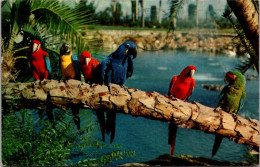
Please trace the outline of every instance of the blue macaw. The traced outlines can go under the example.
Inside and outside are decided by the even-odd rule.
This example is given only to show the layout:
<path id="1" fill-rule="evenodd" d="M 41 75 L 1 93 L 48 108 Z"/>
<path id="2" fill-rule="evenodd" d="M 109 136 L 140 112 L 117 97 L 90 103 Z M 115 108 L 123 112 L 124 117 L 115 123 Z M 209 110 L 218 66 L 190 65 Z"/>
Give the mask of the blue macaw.
<path id="1" fill-rule="evenodd" d="M 127 41 L 120 45 L 118 49 L 107 57 L 106 59 L 102 61 L 101 66 L 101 77 L 105 85 L 108 85 L 109 90 L 111 93 L 110 83 L 119 84 L 117 85 L 124 86 L 126 79 L 132 76 L 134 66 L 133 59 L 135 59 L 137 55 L 137 46 L 134 42 L 130 41 Z M 107 112 L 107 121 L 105 126 L 105 122 L 104 113 L 103 111 L 99 111 L 98 110 L 97 115 L 101 128 L 102 136 L 104 142 L 104 129 L 105 131 L 105 128 L 108 135 L 111 131 L 110 143 L 112 143 L 114 139 L 115 133 L 115 128 L 116 112 L 113 111 Z"/>

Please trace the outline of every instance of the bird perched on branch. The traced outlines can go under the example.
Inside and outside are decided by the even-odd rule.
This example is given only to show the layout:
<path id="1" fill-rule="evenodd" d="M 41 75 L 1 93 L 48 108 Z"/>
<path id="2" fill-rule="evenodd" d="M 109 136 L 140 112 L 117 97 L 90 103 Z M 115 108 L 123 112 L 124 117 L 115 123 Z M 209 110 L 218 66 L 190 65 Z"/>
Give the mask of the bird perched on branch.
<path id="1" fill-rule="evenodd" d="M 41 80 L 48 79 L 48 76 L 49 78 L 51 72 L 51 68 L 50 61 L 48 53 L 41 48 L 41 42 L 37 40 L 32 40 L 32 42 L 29 48 L 29 57 L 28 55 L 29 66 L 31 70 L 36 81 Z"/>
<path id="2" fill-rule="evenodd" d="M 219 101 L 217 107 L 214 111 L 218 111 L 221 109 L 225 111 L 225 112 L 232 113 L 234 120 L 238 119 L 236 114 L 240 111 L 244 104 L 246 98 L 246 94 L 245 87 L 246 82 L 245 78 L 240 72 L 236 71 L 229 71 L 231 72 L 227 72 L 224 81 L 229 84 L 225 86 L 221 92 L 219 96 Z M 212 157 L 216 154 L 219 148 L 223 138 L 221 135 L 216 135 L 214 144 L 212 152 Z"/>
<path id="3" fill-rule="evenodd" d="M 194 74 L 196 70 L 196 67 L 194 66 L 187 66 L 186 68 L 182 70 L 182 71 L 179 76 L 174 76 L 171 81 L 169 87 L 168 96 L 178 98 L 182 100 L 187 100 L 191 95 L 195 86 L 195 80 L 193 77 Z M 177 126 L 174 122 L 170 122 L 169 126 L 168 130 L 169 128 L 168 144 L 172 145 L 171 146 L 170 153 L 172 155 L 174 154 L 174 150 L 176 138 L 177 130 Z"/>
<path id="4" fill-rule="evenodd" d="M 87 83 L 93 84 L 92 83 L 102 84 L 102 81 L 100 76 L 101 66 L 100 62 L 92 57 L 89 51 L 83 51 L 80 56 L 80 62 L 82 71 L 84 75 L 85 81 Z"/>
<path id="5" fill-rule="evenodd" d="M 102 84 L 102 80 L 100 76 L 101 69 L 101 65 L 99 61 L 93 58 L 92 57 L 89 51 L 83 51 L 80 56 L 80 62 L 83 74 L 84 74 L 85 82 L 91 84 Z M 105 123 L 104 112 L 100 110 L 97 110 L 96 112 L 100 126 L 101 131 L 102 135 L 102 140 L 105 141 Z"/>
<path id="6" fill-rule="evenodd" d="M 137 55 L 137 46 L 134 42 L 130 41 L 127 41 L 120 45 L 118 49 L 107 57 L 101 64 L 101 78 L 104 84 L 108 86 L 110 93 L 113 94 L 111 87 L 111 83 L 117 84 L 124 87 L 127 78 L 131 77 L 133 73 L 133 63 L 134 65 L 133 59 L 135 59 Z M 104 113 L 101 112 L 103 111 L 99 111 L 99 114 L 97 114 L 99 122 L 105 128 L 108 135 L 111 131 L 110 142 L 111 144 L 114 140 L 115 132 L 116 111 L 111 111 L 107 112 L 107 121 L 105 125 L 105 122 Z"/>
<path id="7" fill-rule="evenodd" d="M 60 68 L 62 72 L 63 76 L 65 80 L 74 79 L 81 81 L 81 77 L 80 73 L 81 69 L 79 61 L 76 55 L 72 54 L 71 46 L 68 44 L 63 43 L 60 50 L 60 58 L 59 56 L 60 62 Z M 77 127 L 79 132 L 80 132 L 80 124 L 79 109 L 77 106 L 73 106 L 72 109 L 73 118 L 75 123 Z"/>

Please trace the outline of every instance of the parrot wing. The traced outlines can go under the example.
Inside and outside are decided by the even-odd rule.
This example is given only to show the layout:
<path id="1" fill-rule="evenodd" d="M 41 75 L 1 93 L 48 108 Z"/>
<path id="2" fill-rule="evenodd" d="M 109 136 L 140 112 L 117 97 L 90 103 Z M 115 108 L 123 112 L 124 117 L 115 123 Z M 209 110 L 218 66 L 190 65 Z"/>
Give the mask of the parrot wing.
<path id="1" fill-rule="evenodd" d="M 245 90 L 243 90 L 242 95 L 240 100 L 239 105 L 238 111 L 240 111 L 242 108 L 245 102 L 246 97 L 246 93 Z"/>
<path id="2" fill-rule="evenodd" d="M 172 95 L 173 93 L 173 89 L 178 77 L 179 76 L 174 76 L 171 81 L 169 87 L 168 96 Z"/>
<path id="3" fill-rule="evenodd" d="M 111 62 L 110 64 L 111 60 L 111 56 L 110 56 L 108 57 L 104 60 L 101 62 L 100 76 L 102 81 L 102 82 L 106 84 L 111 83 L 111 76 L 108 74 L 111 73 Z"/>
<path id="4" fill-rule="evenodd" d="M 134 65 L 133 60 L 133 55 L 130 55 L 128 58 L 128 63 L 127 72 L 127 76 L 126 77 L 128 78 L 132 76 L 133 72 Z"/>
<path id="5" fill-rule="evenodd" d="M 188 100 L 188 99 L 191 95 L 192 94 L 195 87 L 195 81 L 196 80 L 192 79 L 192 82 L 191 82 L 189 90 L 185 99 Z"/>
<path id="6" fill-rule="evenodd" d="M 76 79 L 80 81 L 81 81 L 81 76 L 80 72 L 81 70 L 81 66 L 79 62 L 78 57 L 76 55 L 72 54 L 72 58 L 75 70 L 76 76 L 75 80 Z"/>
<path id="7" fill-rule="evenodd" d="M 221 92 L 219 96 L 219 101 L 222 99 L 226 92 L 228 88 L 228 85 L 224 87 Z"/>

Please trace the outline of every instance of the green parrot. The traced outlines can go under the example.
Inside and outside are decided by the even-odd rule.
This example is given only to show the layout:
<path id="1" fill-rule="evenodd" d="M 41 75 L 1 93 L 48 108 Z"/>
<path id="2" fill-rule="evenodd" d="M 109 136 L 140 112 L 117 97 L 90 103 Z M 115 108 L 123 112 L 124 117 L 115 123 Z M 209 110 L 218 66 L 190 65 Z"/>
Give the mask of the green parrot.
<path id="1" fill-rule="evenodd" d="M 217 111 L 220 109 L 224 110 L 225 112 L 232 113 L 232 114 L 235 120 L 239 110 L 243 107 L 246 97 L 245 85 L 246 83 L 245 77 L 239 72 L 237 71 L 231 71 L 226 73 L 226 76 L 224 80 L 224 81 L 229 84 L 225 86 L 221 92 L 219 96 L 219 101 L 216 109 L 214 110 Z M 216 135 L 214 144 L 212 152 L 212 157 L 216 154 L 223 138 L 221 135 Z"/>

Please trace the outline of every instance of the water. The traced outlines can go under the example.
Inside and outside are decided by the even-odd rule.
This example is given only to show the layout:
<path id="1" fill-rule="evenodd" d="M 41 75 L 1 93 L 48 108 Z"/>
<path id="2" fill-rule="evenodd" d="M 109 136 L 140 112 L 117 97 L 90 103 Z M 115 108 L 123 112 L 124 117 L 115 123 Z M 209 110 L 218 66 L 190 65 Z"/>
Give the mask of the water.
<path id="1" fill-rule="evenodd" d="M 146 51 L 139 52 L 134 65 L 134 73 L 132 77 L 128 79 L 126 85 L 135 88 L 150 92 L 155 91 L 161 94 L 167 94 L 170 81 L 173 76 L 179 74 L 187 65 L 193 65 L 197 67 L 195 75 L 196 87 L 189 101 L 196 101 L 204 105 L 213 107 L 217 105 L 219 92 L 211 91 L 204 89 L 200 84 L 224 84 L 223 80 L 226 72 L 230 70 L 234 70 L 235 65 L 239 63 L 241 59 L 226 57 L 222 55 L 213 56 L 206 53 L 198 53 L 194 52 L 190 53 L 178 51 L 161 51 L 153 52 Z M 121 114 L 117 114 L 116 127 L 116 134 L 114 144 L 118 144 L 122 145 L 124 149 L 136 151 L 136 156 L 113 162 L 109 165 L 118 165 L 126 163 L 147 161 L 155 158 L 170 151 L 170 147 L 168 144 L 168 123 L 146 119 L 141 117 L 136 118 L 129 115 Z M 211 134 L 207 134 L 201 131 L 182 128 L 178 128 L 175 151 L 175 155 L 187 154 L 198 157 L 210 158 L 215 136 Z M 248 118 L 254 118 L 258 119 L 258 107 L 259 96 L 258 79 L 254 79 L 246 83 L 247 98 L 243 108 L 238 114 Z M 223 161 L 237 161 L 246 160 L 244 155 L 247 151 L 247 147 L 236 143 L 224 138 L 218 152 L 213 159 Z M 250 70 L 246 75 L 247 78 L 252 74 L 257 74 Z M 109 136 L 106 137 L 108 143 Z"/>

